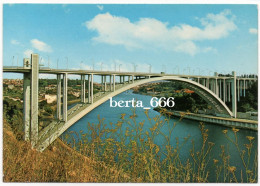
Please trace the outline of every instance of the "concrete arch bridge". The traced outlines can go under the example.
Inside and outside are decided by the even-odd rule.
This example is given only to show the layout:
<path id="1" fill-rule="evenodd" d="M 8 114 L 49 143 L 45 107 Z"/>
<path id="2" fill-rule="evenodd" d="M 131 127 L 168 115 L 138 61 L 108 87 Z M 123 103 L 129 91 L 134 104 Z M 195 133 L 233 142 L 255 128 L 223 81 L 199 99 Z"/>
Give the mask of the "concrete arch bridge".
<path id="1" fill-rule="evenodd" d="M 65 131 L 80 119 L 92 110 L 108 100 L 108 99 L 117 95 L 136 86 L 152 82 L 161 81 L 172 81 L 177 82 L 194 91 L 204 99 L 218 113 L 227 117 L 236 117 L 236 105 L 240 98 L 240 96 L 245 96 L 245 90 L 251 85 L 252 81 L 256 81 L 256 78 L 247 78 L 237 77 L 235 72 L 232 72 L 232 77 L 219 77 L 217 73 L 213 76 L 184 75 L 157 73 L 129 72 L 82 70 L 57 69 L 43 68 L 39 67 L 39 58 L 38 54 L 32 54 L 30 59 L 26 57 L 23 61 L 25 66 L 21 67 L 4 67 L 2 72 L 23 73 L 24 111 L 25 140 L 31 141 L 32 147 L 40 151 L 45 149 Z M 39 78 L 39 73 L 56 74 L 57 76 L 57 116 L 55 120 L 46 127 L 39 131 L 38 112 L 38 100 Z M 81 75 L 81 102 L 77 104 L 69 110 L 67 108 L 68 76 L 72 74 Z M 101 89 L 99 93 L 94 94 L 93 90 L 93 76 L 97 76 L 101 77 Z M 228 101 L 232 101 L 232 111 L 224 104 Z M 88 80 L 88 85 L 86 85 L 86 76 Z M 63 88 L 62 94 L 60 93 Z M 86 92 L 88 93 L 86 98 Z M 116 80 L 118 77 L 119 81 Z"/>

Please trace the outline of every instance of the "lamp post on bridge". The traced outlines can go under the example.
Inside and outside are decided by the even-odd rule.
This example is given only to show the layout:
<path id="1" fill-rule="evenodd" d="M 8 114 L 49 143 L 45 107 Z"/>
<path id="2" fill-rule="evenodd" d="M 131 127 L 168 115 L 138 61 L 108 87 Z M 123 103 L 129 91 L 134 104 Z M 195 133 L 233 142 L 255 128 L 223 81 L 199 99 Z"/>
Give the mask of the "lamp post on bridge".
<path id="1" fill-rule="evenodd" d="M 136 72 L 136 69 L 137 65 L 136 65 L 133 63 L 132 63 L 134 68 L 134 72 Z"/>
<path id="2" fill-rule="evenodd" d="M 66 62 L 67 66 L 67 71 L 68 69 L 68 57 L 64 57 L 67 59 L 67 64 Z"/>
<path id="3" fill-rule="evenodd" d="M 119 71 L 120 73 L 120 68 L 122 65 L 123 64 L 119 64 Z"/>
<path id="4" fill-rule="evenodd" d="M 152 66 L 153 65 L 149 64 L 149 73 L 151 73 Z"/>
<path id="5" fill-rule="evenodd" d="M 102 61 L 100 65 L 101 67 L 100 68 L 102 72 L 102 69 L 103 63 Z"/>

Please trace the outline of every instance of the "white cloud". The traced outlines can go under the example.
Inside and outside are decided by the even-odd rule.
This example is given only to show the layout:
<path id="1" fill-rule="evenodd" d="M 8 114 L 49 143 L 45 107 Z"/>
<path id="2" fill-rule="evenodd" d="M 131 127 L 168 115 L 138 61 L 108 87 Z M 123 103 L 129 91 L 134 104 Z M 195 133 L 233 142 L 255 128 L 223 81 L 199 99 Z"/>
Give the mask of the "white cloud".
<path id="1" fill-rule="evenodd" d="M 229 33 L 235 30 L 236 26 L 234 22 L 234 17 L 229 10 L 225 10 L 218 14 L 208 14 L 205 18 L 197 19 L 201 22 L 201 27 L 198 27 L 185 24 L 177 25 L 169 27 L 167 22 L 162 22 L 156 19 L 150 18 L 140 18 L 140 20 L 136 22 L 131 22 L 128 18 L 122 17 L 114 16 L 109 13 L 103 14 L 99 14 L 89 21 L 85 22 L 85 26 L 90 30 L 98 31 L 98 36 L 93 38 L 94 41 L 105 43 L 112 45 L 122 45 L 128 49 L 135 49 L 160 48 L 171 51 L 189 53 L 187 54 L 194 55 L 201 51 L 205 51 L 205 49 L 199 47 L 196 43 L 197 41 L 221 39 L 229 35 Z"/>
<path id="2" fill-rule="evenodd" d="M 29 49 L 28 48 L 25 52 L 24 50 L 24 57 L 29 58 L 30 58 L 32 53 L 33 53 L 33 50 Z"/>
<path id="3" fill-rule="evenodd" d="M 12 39 L 11 42 L 11 44 L 16 45 L 20 45 L 20 42 L 16 40 Z"/>
<path id="4" fill-rule="evenodd" d="M 30 41 L 32 45 L 32 47 L 42 52 L 52 52 L 52 50 L 51 46 L 50 46 L 43 42 L 37 39 L 34 39 Z"/>
<path id="5" fill-rule="evenodd" d="M 105 7 L 101 5 L 97 5 L 97 8 L 102 11 L 104 8 Z"/>
<path id="6" fill-rule="evenodd" d="M 257 34 L 258 32 L 259 31 L 255 28 L 250 28 L 249 31 L 250 34 Z"/>

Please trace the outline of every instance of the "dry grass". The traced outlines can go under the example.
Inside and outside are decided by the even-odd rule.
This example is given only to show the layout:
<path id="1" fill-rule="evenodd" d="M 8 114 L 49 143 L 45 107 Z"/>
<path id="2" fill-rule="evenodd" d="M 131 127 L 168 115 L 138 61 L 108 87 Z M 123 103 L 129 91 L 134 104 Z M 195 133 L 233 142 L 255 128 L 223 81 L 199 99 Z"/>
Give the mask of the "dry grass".
<path id="1" fill-rule="evenodd" d="M 11 129 L 4 120 L 3 137 L 3 181 L 6 182 L 103 182 L 103 176 L 95 172 L 93 167 L 97 164 L 88 158 L 78 153 L 72 149 L 68 147 L 60 140 L 56 140 L 54 144 L 42 153 L 40 153 L 33 149 L 31 149 L 31 145 L 27 142 L 17 140 Z"/>

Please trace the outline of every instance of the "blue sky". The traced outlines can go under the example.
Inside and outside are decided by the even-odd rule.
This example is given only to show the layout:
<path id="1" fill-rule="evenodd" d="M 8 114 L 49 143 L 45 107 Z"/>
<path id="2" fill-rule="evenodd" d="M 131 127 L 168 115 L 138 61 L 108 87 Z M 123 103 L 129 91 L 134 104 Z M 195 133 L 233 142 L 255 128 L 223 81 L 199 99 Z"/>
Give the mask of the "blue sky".
<path id="1" fill-rule="evenodd" d="M 239 73 L 257 73 L 257 40 L 258 34 L 257 5 L 251 5 L 162 5 L 158 4 L 150 5 L 139 4 L 135 5 L 126 5 L 106 4 L 102 5 L 92 4 L 70 4 L 66 5 L 60 4 L 5 4 L 3 10 L 3 66 L 17 65 L 22 66 L 22 58 L 29 56 L 31 52 L 38 53 L 42 64 L 48 67 L 48 57 L 51 68 L 57 68 L 57 60 L 59 68 L 80 69 L 91 69 L 100 70 L 102 65 L 102 70 L 119 70 L 119 65 L 121 71 L 133 71 L 133 66 L 137 64 L 136 71 L 148 72 L 150 64 L 153 72 L 177 73 L 211 75 L 216 71 L 229 74 L 233 69 Z M 14 75 L 3 75 L 8 78 Z"/>

